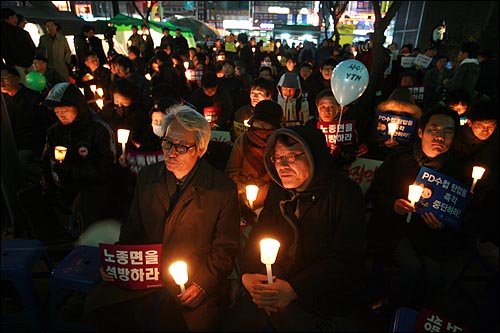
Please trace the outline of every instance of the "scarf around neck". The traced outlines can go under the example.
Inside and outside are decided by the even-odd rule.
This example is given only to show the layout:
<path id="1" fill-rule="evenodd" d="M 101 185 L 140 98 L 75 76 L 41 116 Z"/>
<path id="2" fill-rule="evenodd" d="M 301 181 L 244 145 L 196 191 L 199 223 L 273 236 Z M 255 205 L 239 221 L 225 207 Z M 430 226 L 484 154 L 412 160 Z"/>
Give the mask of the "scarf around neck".
<path id="1" fill-rule="evenodd" d="M 264 178 L 267 176 L 267 170 L 265 169 L 264 156 L 265 148 L 266 150 L 267 138 L 269 137 L 273 130 L 267 130 L 250 128 L 246 134 L 243 143 L 245 157 L 253 168 L 257 171 L 259 177 Z"/>

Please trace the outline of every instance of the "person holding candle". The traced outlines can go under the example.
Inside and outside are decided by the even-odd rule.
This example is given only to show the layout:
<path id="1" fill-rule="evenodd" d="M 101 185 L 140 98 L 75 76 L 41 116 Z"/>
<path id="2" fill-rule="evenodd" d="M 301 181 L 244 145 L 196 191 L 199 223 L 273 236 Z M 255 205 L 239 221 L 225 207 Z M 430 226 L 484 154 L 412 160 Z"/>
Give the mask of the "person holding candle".
<path id="1" fill-rule="evenodd" d="M 198 112 L 204 115 L 204 110 L 211 108 L 218 110 L 218 119 L 210 123 L 212 128 L 218 130 L 229 131 L 232 125 L 234 115 L 234 111 L 232 101 L 229 92 L 226 88 L 219 86 L 219 81 L 215 72 L 205 72 L 202 77 L 201 83 L 201 87 L 194 90 L 189 98 L 188 102 L 194 106 Z"/>
<path id="2" fill-rule="evenodd" d="M 459 127 L 459 118 L 456 112 L 444 106 L 438 105 L 423 114 L 418 123 L 418 136 L 413 145 L 413 151 L 402 151 L 389 155 L 375 172 L 372 183 L 367 193 L 367 198 L 372 206 L 367 235 L 368 239 L 368 256 L 380 267 L 390 266 L 396 268 L 392 273 L 390 286 L 385 303 L 389 302 L 388 308 L 403 306 L 431 306 L 443 287 L 443 276 L 440 272 L 444 265 L 456 257 L 458 253 L 461 237 L 458 231 L 448 228 L 431 213 L 421 215 L 415 214 L 415 207 L 408 199 L 409 186 L 414 183 L 420 168 L 424 166 L 444 174 L 459 181 L 463 181 L 458 167 L 450 152 L 456 129 Z M 408 214 L 412 212 L 410 221 L 407 223 Z"/>
<path id="3" fill-rule="evenodd" d="M 43 103 L 46 107 L 53 109 L 58 119 L 47 131 L 45 147 L 42 157 L 42 190 L 47 203 L 68 216 L 73 216 L 77 223 L 77 228 L 80 232 L 94 222 L 111 217 L 110 207 L 111 177 L 116 152 L 114 143 L 115 139 L 111 129 L 108 124 L 98 117 L 91 115 L 84 97 L 76 85 L 65 82 L 56 84 L 50 91 Z M 54 150 L 56 146 L 65 146 L 67 150 L 64 160 L 60 163 L 55 160 Z"/>
<path id="4" fill-rule="evenodd" d="M 417 122 L 422 114 L 422 110 L 415 102 L 411 91 L 405 87 L 397 87 L 392 93 L 387 100 L 382 102 L 377 105 L 375 112 L 380 113 L 388 119 L 392 116 L 410 118 Z M 417 133 L 416 126 L 410 142 L 403 142 L 402 140 L 398 140 L 397 132 L 390 138 L 381 137 L 372 129 L 368 135 L 368 153 L 364 157 L 383 161 L 391 153 L 404 150 L 411 150 Z M 373 119 L 372 126 L 380 127 L 381 125 Z M 385 130 L 389 130 L 387 126 Z"/>
<path id="5" fill-rule="evenodd" d="M 111 98 L 110 90 L 111 80 L 111 71 L 103 66 L 96 53 L 90 52 L 85 55 L 83 60 L 86 70 L 77 81 L 78 86 L 84 89 L 85 96 L 87 101 L 92 104 L 96 113 L 100 113 L 100 108 L 94 103 L 96 99 L 100 98 L 104 101 L 109 101 Z M 92 91 L 91 86 L 95 84 L 96 91 L 98 88 L 102 89 L 102 97 L 98 93 Z"/>
<path id="6" fill-rule="evenodd" d="M 362 295 L 364 291 L 363 264 L 365 249 L 365 207 L 361 188 L 345 175 L 334 170 L 324 135 L 319 129 L 300 125 L 275 130 L 269 139 L 264 156 L 264 162 L 272 181 L 259 217 L 238 260 L 245 292 L 225 318 L 225 331 L 263 331 L 269 321 L 274 331 L 333 331 L 362 331 L 360 317 L 364 310 Z M 265 264 L 261 263 L 260 241 L 265 238 L 273 238 L 281 244 L 276 259 L 272 266 L 273 281 L 269 284 Z"/>
<path id="7" fill-rule="evenodd" d="M 498 121 L 498 102 L 493 100 L 479 100 L 470 105 L 466 114 L 467 118 L 466 124 L 458 130 L 454 143 L 451 148 L 463 169 L 465 182 L 469 185 L 475 181 L 472 199 L 465 213 L 464 224 L 467 228 L 469 239 L 482 253 L 484 248 L 492 248 L 495 254 L 493 261 L 498 268 L 498 219 L 493 217 L 498 215 L 498 204 L 499 198 L 498 194 L 499 182 L 498 178 L 499 172 L 499 144 Z M 485 169 L 481 178 L 474 181 L 473 176 L 474 167 L 481 167 Z"/>
<path id="8" fill-rule="evenodd" d="M 131 290 L 122 288 L 112 282 L 113 278 L 101 271 L 103 279 L 86 297 L 85 312 L 91 322 L 96 323 L 99 330 L 136 331 L 150 331 L 152 321 L 156 321 L 158 331 L 204 331 L 216 329 L 227 299 L 228 277 L 239 249 L 239 205 L 236 185 L 227 175 L 211 166 L 202 157 L 207 150 L 210 137 L 210 127 L 205 118 L 192 108 L 182 105 L 169 112 L 163 124 L 166 131 L 161 141 L 165 160 L 142 168 L 138 175 L 136 188 L 127 223 L 122 226 L 118 244 L 163 244 L 161 258 L 162 270 L 161 275 L 166 287 L 159 289 Z M 188 280 L 183 294 L 168 270 L 171 264 L 180 260 L 185 261 L 188 268 Z M 154 301 L 160 292 L 161 302 Z M 160 315 L 154 318 L 152 310 Z"/>
<path id="9" fill-rule="evenodd" d="M 126 151 L 130 151 L 136 153 L 143 152 L 156 151 L 160 149 L 158 142 L 158 138 L 150 133 L 150 120 L 148 114 L 147 106 L 140 102 L 138 89 L 130 80 L 121 78 L 113 82 L 111 86 L 112 101 L 104 106 L 101 115 L 102 119 L 106 121 L 111 127 L 115 136 L 116 147 L 116 151 L 119 152 L 113 174 L 113 203 L 112 207 L 115 212 L 115 217 L 125 223 L 132 198 L 135 185 L 135 180 L 136 174 L 132 172 L 127 157 Z M 130 131 L 127 141 L 123 144 L 118 141 L 118 129 L 125 129 Z M 125 146 L 125 152 L 122 150 Z"/>
<path id="10" fill-rule="evenodd" d="M 244 246 L 249 233 L 256 220 L 258 214 L 261 210 L 270 185 L 272 181 L 265 167 L 264 154 L 268 138 L 276 129 L 281 128 L 281 120 L 283 115 L 283 111 L 280 105 L 274 101 L 265 99 L 256 104 L 253 114 L 248 122 L 249 130 L 238 136 L 233 145 L 225 170 L 226 174 L 237 184 L 241 210 L 240 227 L 240 236 L 241 245 Z M 257 196 L 250 207 L 246 194 L 246 185 L 257 185 L 258 189 Z M 238 288 L 233 284 L 231 291 L 236 293 Z M 232 295 L 233 300 L 237 295 Z M 233 282 L 235 277 L 233 273 Z"/>
<path id="11" fill-rule="evenodd" d="M 499 135 L 497 127 L 498 123 L 498 102 L 491 100 L 480 100 L 469 106 L 467 113 L 467 120 L 465 126 L 461 126 L 457 131 L 457 135 L 451 148 L 456 157 L 464 167 L 464 176 L 468 180 L 467 185 L 472 182 L 471 174 L 473 166 L 476 165 L 484 167 L 486 171 L 482 178 L 477 190 L 489 183 L 498 182 L 499 148 Z"/>

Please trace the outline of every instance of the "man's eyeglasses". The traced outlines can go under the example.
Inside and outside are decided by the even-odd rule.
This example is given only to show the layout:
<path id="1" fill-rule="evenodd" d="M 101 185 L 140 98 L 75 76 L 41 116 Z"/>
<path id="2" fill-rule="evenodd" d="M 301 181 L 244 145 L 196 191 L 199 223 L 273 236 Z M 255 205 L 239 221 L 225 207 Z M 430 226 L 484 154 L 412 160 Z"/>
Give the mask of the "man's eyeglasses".
<path id="1" fill-rule="evenodd" d="M 196 144 L 190 145 L 192 146 L 187 146 L 179 144 L 173 144 L 175 143 L 169 141 L 166 139 L 161 139 L 161 144 L 162 148 L 166 150 L 166 151 L 170 151 L 171 147 L 173 146 L 178 154 L 186 154 L 188 150 L 196 146 Z"/>
<path id="2" fill-rule="evenodd" d="M 295 162 L 297 157 L 301 156 L 305 154 L 305 152 L 301 152 L 303 153 L 289 153 L 285 155 L 281 156 L 276 156 L 274 155 L 270 157 L 270 159 L 273 164 L 277 164 L 278 162 L 282 163 L 285 162 L 289 164 Z"/>

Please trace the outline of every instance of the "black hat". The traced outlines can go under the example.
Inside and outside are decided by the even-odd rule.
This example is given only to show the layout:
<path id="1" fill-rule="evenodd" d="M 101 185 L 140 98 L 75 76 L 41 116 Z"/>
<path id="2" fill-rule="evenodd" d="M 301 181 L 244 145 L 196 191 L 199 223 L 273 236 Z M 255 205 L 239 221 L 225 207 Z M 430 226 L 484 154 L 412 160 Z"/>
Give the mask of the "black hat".
<path id="1" fill-rule="evenodd" d="M 68 82 L 63 82 L 61 83 L 55 84 L 49 92 L 43 104 L 44 105 L 50 108 L 61 106 L 75 106 L 79 108 L 87 104 L 84 96 L 76 85 Z"/>
<path id="2" fill-rule="evenodd" d="M 33 59 L 34 60 L 38 60 L 42 61 L 46 63 L 48 63 L 48 58 L 41 54 L 36 54 Z"/>
<path id="3" fill-rule="evenodd" d="M 249 119 L 249 123 L 251 126 L 254 120 L 260 120 L 265 122 L 271 125 L 275 128 L 281 128 L 281 122 L 283 115 L 283 111 L 281 106 L 276 102 L 272 100 L 263 100 L 256 104 L 254 111 L 254 115 Z"/>

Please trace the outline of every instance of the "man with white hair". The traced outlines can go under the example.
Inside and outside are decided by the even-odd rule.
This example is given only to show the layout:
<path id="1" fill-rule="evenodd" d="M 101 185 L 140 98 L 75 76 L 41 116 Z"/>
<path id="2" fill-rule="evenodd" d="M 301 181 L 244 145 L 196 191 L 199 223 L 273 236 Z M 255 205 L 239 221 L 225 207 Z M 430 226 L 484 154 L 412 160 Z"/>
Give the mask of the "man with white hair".
<path id="1" fill-rule="evenodd" d="M 138 174 L 135 193 L 127 223 L 122 226 L 118 244 L 163 244 L 161 256 L 162 278 L 166 288 L 137 290 L 125 289 L 114 283 L 113 277 L 100 270 L 103 280 L 87 297 L 85 309 L 91 321 L 102 331 L 150 331 L 152 321 L 156 321 L 158 331 L 205 331 L 215 329 L 221 315 L 229 281 L 227 277 L 233 268 L 233 263 L 239 248 L 239 204 L 236 184 L 222 172 L 209 165 L 202 157 L 207 150 L 210 137 L 210 126 L 204 116 L 188 106 L 179 106 L 167 115 L 163 123 L 165 133 L 161 140 L 165 160 L 145 167 Z M 189 279 L 184 293 L 179 293 L 179 287 L 168 272 L 168 266 L 181 258 L 186 262 L 189 269 Z M 152 317 L 153 309 L 162 315 Z"/>

